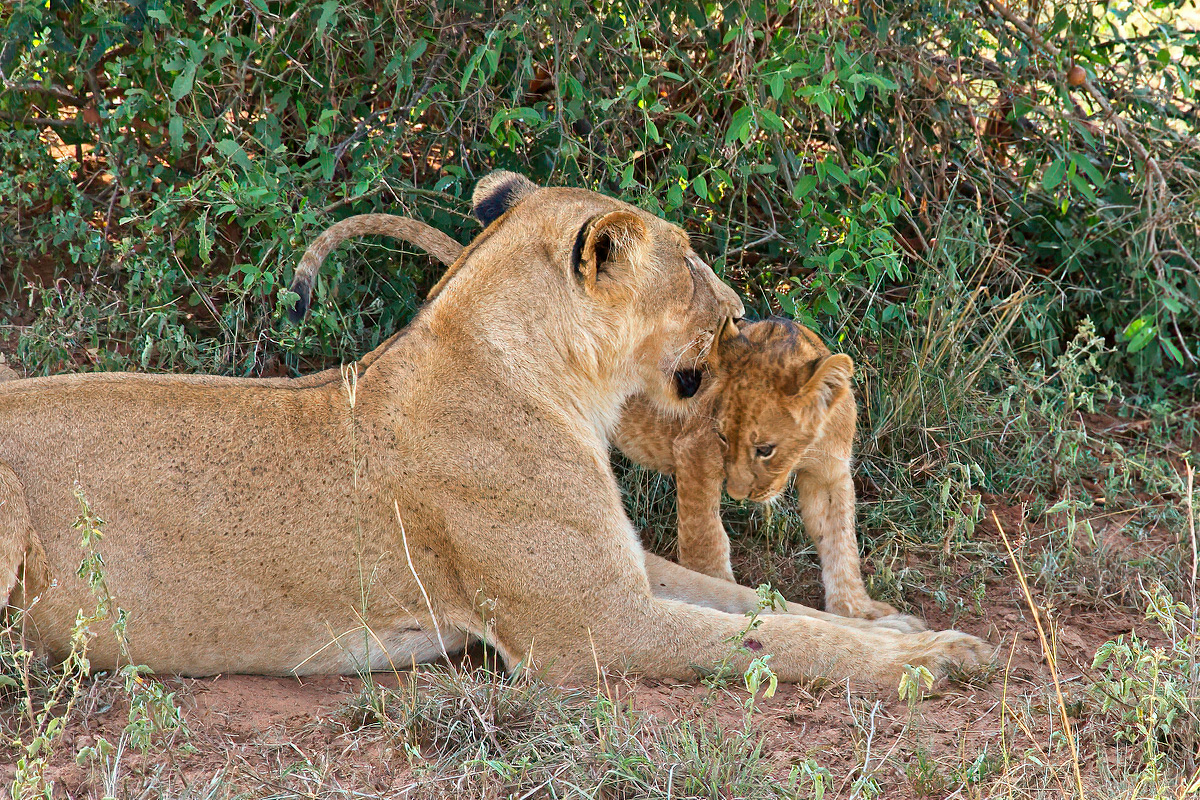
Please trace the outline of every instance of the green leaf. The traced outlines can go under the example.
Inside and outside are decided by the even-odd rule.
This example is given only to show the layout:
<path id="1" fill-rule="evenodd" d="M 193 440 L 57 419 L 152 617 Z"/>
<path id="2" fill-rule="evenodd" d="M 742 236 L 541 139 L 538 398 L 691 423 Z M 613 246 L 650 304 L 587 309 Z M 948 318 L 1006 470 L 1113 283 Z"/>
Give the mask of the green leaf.
<path id="1" fill-rule="evenodd" d="M 780 72 L 776 72 L 767 76 L 765 80 L 772 97 L 777 100 L 781 99 L 783 95 L 785 82 L 784 75 Z"/>
<path id="2" fill-rule="evenodd" d="M 177 116 L 172 116 L 169 121 L 168 128 L 169 138 L 172 151 L 176 153 L 182 151 L 183 141 L 183 121 L 181 117 Z"/>
<path id="3" fill-rule="evenodd" d="M 659 130 L 653 121 L 648 118 L 645 121 L 645 126 L 646 134 L 656 143 L 661 143 L 662 139 Z"/>
<path id="4" fill-rule="evenodd" d="M 805 175 L 799 177 L 795 183 L 792 194 L 794 200 L 799 201 L 812 191 L 817 185 L 818 181 L 817 177 L 813 175 Z"/>
<path id="5" fill-rule="evenodd" d="M 1137 318 L 1127 325 L 1123 333 L 1128 341 L 1127 351 L 1131 354 L 1136 353 L 1145 348 L 1153 339 L 1157 332 L 1156 327 L 1145 318 Z"/>
<path id="6" fill-rule="evenodd" d="M 188 63 L 183 70 L 175 79 L 172 85 L 171 94 L 172 100 L 178 101 L 191 92 L 193 87 L 196 68 L 195 63 Z"/>
<path id="7" fill-rule="evenodd" d="M 1078 172 L 1072 172 L 1069 177 L 1071 185 L 1081 194 L 1091 201 L 1096 202 L 1098 198 L 1089 184 Z"/>
<path id="8" fill-rule="evenodd" d="M 318 39 L 322 38 L 327 25 L 334 19 L 339 7 L 338 0 L 326 0 L 321 7 L 321 14 L 316 25 L 316 35 Z"/>
<path id="9" fill-rule="evenodd" d="M 783 132 L 785 128 L 783 120 L 774 112 L 765 108 L 760 108 L 758 111 L 762 127 L 766 130 L 776 132 Z"/>
<path id="10" fill-rule="evenodd" d="M 537 124 L 543 121 L 539 113 L 534 109 L 526 107 L 516 107 L 518 108 L 501 109 L 497 111 L 489 125 L 489 133 L 495 135 L 499 127 L 504 123 L 517 120 L 526 122 L 530 124 Z"/>
<path id="11" fill-rule="evenodd" d="M 703 175 L 698 175 L 693 179 L 691 183 L 694 193 L 702 199 L 707 200 L 709 199 L 707 181 Z"/>
<path id="12" fill-rule="evenodd" d="M 1051 192 L 1061 184 L 1065 176 L 1067 165 L 1063 159 L 1055 159 L 1046 170 L 1043 176 L 1042 183 L 1042 187 L 1046 192 Z"/>
<path id="13" fill-rule="evenodd" d="M 464 94 L 467 87 L 482 58 L 486 48 L 486 44 L 481 44 L 476 47 L 463 72 L 463 75 L 460 81 L 459 92 Z"/>
<path id="14" fill-rule="evenodd" d="M 750 139 L 750 129 L 753 118 L 753 110 L 748 106 L 743 106 L 734 113 L 725 136 L 725 144 L 730 144 L 740 138 L 744 143 L 748 143 Z"/>
<path id="15" fill-rule="evenodd" d="M 1078 153 L 1071 153 L 1070 158 L 1071 162 L 1076 165 L 1076 168 L 1084 172 L 1093 185 L 1099 189 L 1103 188 L 1105 184 L 1105 178 L 1086 156 Z"/>
<path id="16" fill-rule="evenodd" d="M 824 163 L 827 176 L 831 178 L 839 184 L 845 184 L 849 182 L 849 177 L 840 165 L 830 159 L 826 159 Z"/>
<path id="17" fill-rule="evenodd" d="M 1166 338 L 1161 338 L 1160 342 L 1162 346 L 1172 358 L 1174 360 L 1182 367 L 1185 363 L 1183 355 L 1173 342 Z"/>
<path id="18" fill-rule="evenodd" d="M 248 156 L 242 146 L 234 140 L 224 139 L 216 142 L 215 147 L 217 151 L 245 170 L 252 170 L 253 166 Z"/>

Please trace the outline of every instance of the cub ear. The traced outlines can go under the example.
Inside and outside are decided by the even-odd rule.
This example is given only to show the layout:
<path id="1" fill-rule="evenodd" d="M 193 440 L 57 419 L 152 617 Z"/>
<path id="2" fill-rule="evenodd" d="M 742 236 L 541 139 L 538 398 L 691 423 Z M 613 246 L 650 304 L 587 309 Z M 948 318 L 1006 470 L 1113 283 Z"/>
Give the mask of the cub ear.
<path id="1" fill-rule="evenodd" d="M 538 186 L 524 176 L 504 170 L 498 170 L 488 174 L 478 181 L 472 195 L 473 212 L 485 228 L 535 190 Z"/>
<path id="2" fill-rule="evenodd" d="M 725 318 L 714 335 L 707 360 L 707 364 L 714 369 L 718 369 L 725 359 L 733 341 L 740 337 L 745 338 L 738 324 L 744 321 Z"/>
<path id="3" fill-rule="evenodd" d="M 649 235 L 645 225 L 636 214 L 626 211 L 615 211 L 594 218 L 584 225 L 577 234 L 571 265 L 589 293 L 608 285 L 619 284 L 630 277 L 632 268 L 640 259 L 648 242 Z"/>
<path id="4" fill-rule="evenodd" d="M 850 392 L 850 382 L 853 375 L 854 366 L 851 358 L 844 354 L 835 354 L 820 359 L 807 380 L 803 380 L 804 369 L 794 374 L 795 382 L 791 391 L 786 392 L 795 396 L 792 406 L 794 412 L 808 410 L 823 414 Z"/>

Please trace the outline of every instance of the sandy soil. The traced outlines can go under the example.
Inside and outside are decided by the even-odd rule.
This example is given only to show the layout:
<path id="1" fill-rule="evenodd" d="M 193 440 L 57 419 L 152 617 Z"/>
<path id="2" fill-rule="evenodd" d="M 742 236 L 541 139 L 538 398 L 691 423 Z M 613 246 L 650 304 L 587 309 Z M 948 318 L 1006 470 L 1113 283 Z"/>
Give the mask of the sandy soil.
<path id="1" fill-rule="evenodd" d="M 974 761 L 981 753 L 1034 752 L 1053 763 L 1067 758 L 1062 748 L 1050 746 L 1050 733 L 1061 725 L 1052 698 L 1051 678 L 1027 604 L 1017 588 L 996 584 L 988 586 L 985 614 L 958 619 L 956 626 L 998 644 L 1000 672 L 979 686 L 940 682 L 926 699 L 912 708 L 892 691 L 847 694 L 843 687 L 781 686 L 774 699 L 760 701 L 749 723 L 766 737 L 765 752 L 781 776 L 810 757 L 833 773 L 835 796 L 846 796 L 863 762 L 890 799 L 952 792 L 957 784 L 919 783 L 920 794 L 909 774 L 919 767 L 918 752 L 939 762 L 942 775 Z M 178 791 L 198 792 L 215 779 L 245 789 L 270 787 L 289 766 L 320 763 L 352 785 L 382 791 L 400 790 L 412 774 L 405 755 L 364 743 L 348 704 L 363 688 L 358 678 L 330 677 L 305 680 L 243 676 L 220 676 L 212 679 L 167 679 L 185 714 L 190 733 L 188 753 L 176 747 L 168 762 L 125 752 L 122 773 L 130 787 L 142 785 L 153 770 Z M 1087 727 L 1085 695 L 1093 654 L 1103 642 L 1136 629 L 1143 635 L 1150 627 L 1136 612 L 1061 608 L 1054 612 L 1059 676 L 1068 705 L 1076 715 L 1071 724 Z M 114 682 L 100 680 L 91 689 L 58 746 L 51 773 L 63 798 L 99 797 L 106 792 L 94 767 L 76 765 L 73 754 L 102 736 L 115 743 L 129 716 L 125 696 Z M 613 677 L 606 690 L 648 716 L 651 724 L 671 724 L 682 717 L 713 717 L 733 730 L 743 724 L 745 692 L 739 689 L 712 690 L 699 686 Z M 1093 745 L 1082 753 L 1085 773 L 1095 775 L 1095 755 L 1113 746 L 1106 733 L 1092 731 Z M 933 607 L 919 610 L 934 628 L 949 627 L 951 619 Z M 0 779 L 11 779 L 15 766 L 0 763 Z M 396 676 L 376 676 L 381 685 L 396 686 Z"/>

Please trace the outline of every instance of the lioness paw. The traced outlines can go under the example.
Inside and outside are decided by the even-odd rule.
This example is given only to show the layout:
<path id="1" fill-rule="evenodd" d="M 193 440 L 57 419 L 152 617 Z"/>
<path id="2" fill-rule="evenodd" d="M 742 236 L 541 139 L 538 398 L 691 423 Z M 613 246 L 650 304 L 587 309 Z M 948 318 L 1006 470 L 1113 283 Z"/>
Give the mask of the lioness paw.
<path id="1" fill-rule="evenodd" d="M 914 634 L 912 638 L 918 638 L 922 641 L 911 655 L 914 660 L 905 662 L 917 666 L 925 666 L 936 676 L 940 677 L 955 669 L 968 669 L 989 663 L 993 660 L 996 650 L 994 646 L 979 638 L 959 631 L 949 630 L 943 631 Z"/>
<path id="2" fill-rule="evenodd" d="M 918 633 L 928 631 L 928 625 L 921 619 L 911 615 L 900 613 L 895 613 L 874 619 L 875 625 L 904 633 Z"/>

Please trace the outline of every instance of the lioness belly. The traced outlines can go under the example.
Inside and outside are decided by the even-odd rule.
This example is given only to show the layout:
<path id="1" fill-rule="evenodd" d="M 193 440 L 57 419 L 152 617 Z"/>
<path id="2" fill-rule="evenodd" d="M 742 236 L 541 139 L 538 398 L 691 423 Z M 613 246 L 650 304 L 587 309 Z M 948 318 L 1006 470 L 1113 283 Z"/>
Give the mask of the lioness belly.
<path id="1" fill-rule="evenodd" d="M 380 521 L 356 491 L 354 436 L 337 390 L 326 392 L 209 386 L 205 381 L 115 380 L 110 376 L 72 376 L 68 378 L 6 384 L 0 394 L 0 458 L 19 477 L 52 585 L 38 588 L 38 596 L 14 595 L 14 603 L 28 607 L 30 632 L 54 656 L 68 653 L 76 615 L 93 616 L 104 598 L 127 613 L 127 657 L 110 629 L 114 618 L 93 620 L 88 654 L 94 668 L 109 668 L 130 659 L 159 671 L 201 675 L 232 671 L 256 673 L 347 672 L 426 659 L 440 652 L 397 537 L 380 535 Z M 85 556 L 76 522 L 82 512 L 77 491 L 102 523 L 100 583 L 94 588 L 75 574 Z"/>

